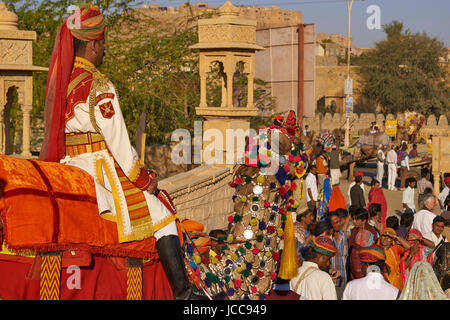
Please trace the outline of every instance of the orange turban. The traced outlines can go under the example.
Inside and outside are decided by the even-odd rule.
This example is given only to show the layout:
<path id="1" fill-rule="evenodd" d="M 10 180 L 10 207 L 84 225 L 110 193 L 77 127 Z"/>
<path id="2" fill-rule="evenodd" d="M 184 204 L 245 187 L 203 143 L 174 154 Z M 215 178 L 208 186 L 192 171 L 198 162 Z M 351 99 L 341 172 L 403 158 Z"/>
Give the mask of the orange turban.
<path id="1" fill-rule="evenodd" d="M 106 27 L 104 17 L 100 12 L 98 6 L 90 4 L 82 4 L 68 20 L 67 24 L 70 31 L 73 36 L 78 39 L 84 41 L 100 40 L 104 38 L 104 32 Z"/>
<path id="2" fill-rule="evenodd" d="M 202 232 L 204 228 L 203 224 L 200 223 L 196 221 L 188 219 L 184 219 L 182 222 L 183 228 L 188 232 Z"/>

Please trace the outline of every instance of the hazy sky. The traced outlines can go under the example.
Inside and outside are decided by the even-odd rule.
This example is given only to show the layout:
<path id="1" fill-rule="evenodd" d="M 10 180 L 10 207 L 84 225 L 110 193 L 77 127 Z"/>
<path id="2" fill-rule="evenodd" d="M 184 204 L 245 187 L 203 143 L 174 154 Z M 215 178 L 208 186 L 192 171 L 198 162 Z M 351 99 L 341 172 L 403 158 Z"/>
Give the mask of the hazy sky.
<path id="1" fill-rule="evenodd" d="M 365 13 L 370 4 L 379 6 L 381 14 L 381 25 L 396 20 L 403 22 L 405 28 L 413 32 L 425 32 L 429 35 L 443 41 L 446 46 L 450 47 L 450 0 L 355 0 L 352 10 L 352 30 L 353 44 L 360 47 L 373 47 L 374 42 L 384 39 L 386 35 L 380 30 L 369 30 L 365 23 L 371 14 Z M 230 0 L 235 5 L 258 5 L 268 7 L 275 5 L 283 9 L 288 9 L 302 12 L 303 21 L 307 23 L 315 23 L 317 32 L 336 33 L 347 35 L 347 7 L 346 0 Z M 144 0 L 144 3 L 176 7 L 187 1 L 177 0 Z M 190 3 L 207 2 L 211 6 L 221 6 L 226 0 L 191 0 Z"/>

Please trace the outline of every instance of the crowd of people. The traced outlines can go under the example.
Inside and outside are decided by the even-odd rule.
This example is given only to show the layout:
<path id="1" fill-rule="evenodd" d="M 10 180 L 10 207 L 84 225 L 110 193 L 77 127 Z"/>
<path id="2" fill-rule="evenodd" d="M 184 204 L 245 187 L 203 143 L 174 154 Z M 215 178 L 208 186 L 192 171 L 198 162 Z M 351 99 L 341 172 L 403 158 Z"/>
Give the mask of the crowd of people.
<path id="1" fill-rule="evenodd" d="M 444 174 L 444 186 L 438 195 L 433 194 L 433 185 L 428 179 L 430 173 L 428 169 L 422 170 L 420 181 L 413 178 L 406 178 L 402 198 L 402 210 L 394 214 L 388 211 L 388 207 L 382 184 L 384 173 L 377 172 L 368 189 L 364 182 L 364 172 L 354 171 L 354 180 L 348 187 L 346 200 L 341 190 L 339 164 L 340 158 L 338 149 L 333 145 L 329 154 L 322 149 L 312 156 L 313 160 L 304 179 L 304 187 L 307 206 L 293 214 L 297 254 L 298 270 L 296 277 L 289 280 L 278 278 L 269 299 L 347 300 L 444 299 L 450 298 L 450 290 L 449 279 L 437 272 L 444 263 L 448 271 L 447 255 L 438 255 L 439 249 L 447 246 L 448 240 L 443 234 L 445 227 L 449 226 L 450 200 L 450 174 Z M 224 230 L 213 230 L 209 235 L 208 249 L 227 237 Z M 318 209 L 323 207 L 323 197 L 326 179 L 329 179 L 332 190 L 325 211 L 319 214 Z M 395 147 L 391 149 L 395 154 L 395 171 L 398 163 L 405 166 L 408 172 L 408 161 L 401 163 L 410 155 L 404 157 L 398 154 Z M 394 156 L 380 151 L 384 155 L 376 158 L 385 165 L 385 160 Z M 204 251 L 204 259 L 208 258 L 209 249 Z M 405 151 L 404 146 L 398 151 Z"/>
<path id="2" fill-rule="evenodd" d="M 421 173 L 421 179 L 409 178 L 401 179 L 402 186 L 407 186 L 403 189 L 402 200 L 403 210 L 399 213 L 400 219 L 395 215 L 387 216 L 387 203 L 381 184 L 383 175 L 379 163 L 384 168 L 385 161 L 397 171 L 397 164 L 400 164 L 401 177 L 410 170 L 408 160 L 416 151 L 415 145 L 408 155 L 405 143 L 397 152 L 393 146 L 386 156 L 383 150 L 377 155 L 378 165 L 377 176 L 371 180 L 367 204 L 363 180 L 364 174 L 360 171 L 354 172 L 354 180 L 348 188 L 348 204 L 339 188 L 339 178 L 333 180 L 333 175 L 328 171 L 332 184 L 332 194 L 328 202 L 328 209 L 322 217 L 317 217 L 317 208 L 320 202 L 320 191 L 323 186 L 319 177 L 317 161 L 325 162 L 320 166 L 325 167 L 329 158 L 316 157 L 316 163 L 311 165 L 310 171 L 305 180 L 305 187 L 308 206 L 305 212 L 297 213 L 294 228 L 296 236 L 298 258 L 300 266 L 297 276 L 289 281 L 289 290 L 302 299 L 340 299 L 347 300 L 370 299 L 374 300 L 409 299 L 443 299 L 450 298 L 450 289 L 447 280 L 438 279 L 436 272 L 437 265 L 448 257 L 437 257 L 437 250 L 449 241 L 443 234 L 445 226 L 449 225 L 450 175 L 446 174 L 444 178 L 444 186 L 439 195 L 433 194 L 432 184 L 427 178 L 429 171 L 425 168 Z M 391 176 L 388 171 L 388 189 L 394 190 L 396 176 Z M 416 188 L 418 193 L 418 209 L 415 205 Z M 433 211 L 440 209 L 441 214 L 437 215 Z"/>

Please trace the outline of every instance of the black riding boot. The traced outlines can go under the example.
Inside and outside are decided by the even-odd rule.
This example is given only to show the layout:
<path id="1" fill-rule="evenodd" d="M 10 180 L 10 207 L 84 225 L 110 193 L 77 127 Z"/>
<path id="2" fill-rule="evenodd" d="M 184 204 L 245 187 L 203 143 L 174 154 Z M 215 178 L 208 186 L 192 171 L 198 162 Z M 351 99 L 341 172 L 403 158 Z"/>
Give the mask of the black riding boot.
<path id="1" fill-rule="evenodd" d="M 178 236 L 174 235 L 170 235 L 161 237 L 156 243 L 156 247 L 166 275 L 174 295 L 175 300 L 210 300 L 205 296 L 195 295 L 192 290 L 192 287 L 188 279 L 186 272 L 184 260 L 181 249 Z"/>

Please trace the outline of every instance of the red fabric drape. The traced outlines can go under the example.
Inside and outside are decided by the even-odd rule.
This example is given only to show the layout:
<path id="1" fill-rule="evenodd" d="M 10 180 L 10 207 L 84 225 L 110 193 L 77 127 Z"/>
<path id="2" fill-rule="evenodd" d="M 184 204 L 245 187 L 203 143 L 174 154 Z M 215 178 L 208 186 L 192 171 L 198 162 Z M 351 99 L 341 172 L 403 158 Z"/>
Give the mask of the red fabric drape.
<path id="1" fill-rule="evenodd" d="M 73 37 L 66 24 L 69 16 L 59 29 L 56 37 L 47 79 L 46 87 L 45 110 L 45 127 L 44 138 L 39 159 L 46 161 L 58 162 L 65 155 L 65 141 L 64 132 L 65 124 L 66 100 L 67 90 L 73 65 L 74 54 Z"/>
<path id="2" fill-rule="evenodd" d="M 102 256 L 93 256 L 91 265 L 87 267 L 80 267 L 80 289 L 69 289 L 67 284 L 71 282 L 74 273 L 66 268 L 62 268 L 61 281 L 61 300 L 126 300 L 127 294 L 126 279 L 127 281 L 127 270 L 124 268 L 117 269 L 116 265 L 111 262 L 109 258 Z M 17 261 L 12 255 L 12 261 L 0 260 L 0 298 L 7 300 L 39 300 L 39 291 L 40 281 L 38 277 L 30 278 L 30 274 L 33 258 L 21 258 Z M 143 266 L 143 300 L 173 300 L 172 292 L 160 261 L 147 264 Z"/>

